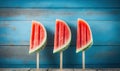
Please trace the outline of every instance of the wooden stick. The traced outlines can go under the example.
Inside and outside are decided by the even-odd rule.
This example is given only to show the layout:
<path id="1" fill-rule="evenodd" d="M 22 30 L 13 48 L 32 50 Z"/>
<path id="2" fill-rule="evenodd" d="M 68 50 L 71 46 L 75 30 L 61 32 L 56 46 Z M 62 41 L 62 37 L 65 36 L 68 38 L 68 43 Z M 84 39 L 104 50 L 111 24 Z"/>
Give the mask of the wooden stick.
<path id="1" fill-rule="evenodd" d="M 36 60 L 37 58 L 36 62 L 37 66 L 37 71 L 39 71 L 39 52 L 36 53 Z"/>
<path id="2" fill-rule="evenodd" d="M 85 71 L 85 51 L 82 51 L 82 67 L 83 71 Z"/>
<path id="3" fill-rule="evenodd" d="M 63 60 L 62 62 L 63 56 L 63 52 L 61 50 L 60 55 L 60 71 L 62 71 L 62 64 Z"/>

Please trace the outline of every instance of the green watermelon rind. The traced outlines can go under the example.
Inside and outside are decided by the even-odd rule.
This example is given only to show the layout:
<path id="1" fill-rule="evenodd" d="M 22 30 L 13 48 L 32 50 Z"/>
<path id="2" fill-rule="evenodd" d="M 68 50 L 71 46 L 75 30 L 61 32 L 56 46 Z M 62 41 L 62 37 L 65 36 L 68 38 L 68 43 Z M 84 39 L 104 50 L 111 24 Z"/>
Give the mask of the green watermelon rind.
<path id="1" fill-rule="evenodd" d="M 71 31 L 69 27 L 66 23 L 67 22 L 62 21 L 63 20 L 56 19 L 56 21 L 60 21 L 64 22 L 68 28 L 70 32 L 70 37 L 67 43 L 59 48 L 59 49 L 54 50 L 53 53 L 58 53 L 58 52 L 66 50 L 69 46 L 71 41 L 71 35 L 72 37 L 71 32 Z"/>
<path id="2" fill-rule="evenodd" d="M 90 48 L 93 44 L 93 42 L 90 43 L 92 44 L 87 45 L 89 46 L 82 50 L 84 51 Z"/>
<path id="3" fill-rule="evenodd" d="M 35 47 L 38 49 L 33 49 L 35 50 L 28 53 L 31 54 L 35 52 L 39 52 L 40 50 L 44 49 L 45 45 L 46 47 L 47 42 L 45 40 L 45 43 L 41 46 Z"/>
<path id="4" fill-rule="evenodd" d="M 93 45 L 93 41 L 90 42 L 90 43 L 85 46 L 81 48 L 76 50 L 76 53 L 78 53 L 82 51 L 84 51 L 91 47 Z"/>
<path id="5" fill-rule="evenodd" d="M 45 27 L 41 24 L 40 24 L 43 28 L 45 32 L 45 36 L 46 35 L 42 43 L 40 44 L 42 45 L 37 46 L 35 49 L 29 50 L 29 54 L 31 54 L 35 52 L 39 52 L 41 50 L 46 46 L 47 42 L 47 33 Z M 40 23 L 39 21 L 38 23 Z M 32 22 L 33 22 L 33 21 L 32 20 Z"/>
<path id="6" fill-rule="evenodd" d="M 65 43 L 67 44 L 63 46 L 59 49 L 53 51 L 53 53 L 58 53 L 58 52 L 66 50 L 70 45 L 71 39 L 70 41 L 69 39 L 70 42 L 69 43 Z"/>
<path id="7" fill-rule="evenodd" d="M 34 52 L 38 52 L 46 47 L 47 42 L 45 42 L 45 44 L 41 46 L 42 47 L 37 50 Z"/>
<path id="8" fill-rule="evenodd" d="M 88 25 L 91 35 L 91 41 L 87 44 L 81 48 L 77 49 L 76 52 L 77 53 L 82 52 L 80 51 L 84 51 L 89 48 L 93 45 L 93 42 L 92 33 L 88 23 L 82 19 L 78 18 L 78 20 L 82 20 L 82 21 L 86 22 L 87 26 Z"/>

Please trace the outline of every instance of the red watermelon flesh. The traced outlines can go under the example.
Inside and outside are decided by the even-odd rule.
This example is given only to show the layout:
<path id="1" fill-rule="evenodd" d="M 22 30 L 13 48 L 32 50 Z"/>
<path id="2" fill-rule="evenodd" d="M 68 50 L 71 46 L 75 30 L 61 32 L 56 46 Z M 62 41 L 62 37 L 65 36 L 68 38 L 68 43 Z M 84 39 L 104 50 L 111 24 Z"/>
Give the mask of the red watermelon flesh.
<path id="1" fill-rule="evenodd" d="M 76 46 L 77 44 L 76 49 L 76 53 L 77 53 L 84 50 L 92 45 L 93 41 L 92 37 L 92 33 L 89 25 L 87 22 L 81 19 L 78 19 L 77 26 L 77 42 Z"/>
<path id="2" fill-rule="evenodd" d="M 53 53 L 59 52 L 64 50 L 69 46 L 71 39 L 71 31 L 69 27 L 64 21 L 60 20 L 57 19 L 56 22 L 55 34 L 54 39 L 54 49 Z"/>
<path id="3" fill-rule="evenodd" d="M 46 30 L 42 24 L 36 21 L 32 21 L 32 26 L 31 30 L 32 28 L 31 32 L 30 43 L 29 53 L 32 53 L 40 49 L 42 49 L 46 42 L 47 37 Z"/>

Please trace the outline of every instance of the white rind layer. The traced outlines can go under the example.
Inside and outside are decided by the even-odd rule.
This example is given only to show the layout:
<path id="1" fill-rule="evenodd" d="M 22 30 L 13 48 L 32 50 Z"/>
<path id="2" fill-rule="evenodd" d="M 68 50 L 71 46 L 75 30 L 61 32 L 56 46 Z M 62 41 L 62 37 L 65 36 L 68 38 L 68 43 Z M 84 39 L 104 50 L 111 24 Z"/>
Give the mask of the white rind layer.
<path id="1" fill-rule="evenodd" d="M 39 50 L 43 48 L 43 47 L 46 43 L 47 39 L 47 33 L 45 28 L 41 23 L 36 21 L 32 21 L 32 22 L 36 22 L 40 24 L 43 28 L 45 32 L 45 38 L 44 38 L 42 43 L 38 46 L 36 48 L 32 49 L 29 50 L 29 54 L 30 54 Z"/>
<path id="2" fill-rule="evenodd" d="M 84 46 L 80 47 L 82 48 L 76 49 L 76 53 L 79 53 L 81 51 L 86 50 L 84 49 L 91 47 L 89 46 L 93 44 L 93 42 L 92 33 L 89 25 L 85 20 L 78 18 L 78 22 L 80 20 L 84 21 L 87 25 L 90 31 L 91 36 L 91 40 Z"/>
<path id="3" fill-rule="evenodd" d="M 58 21 L 62 21 L 67 27 L 70 33 L 70 39 L 69 37 L 68 42 L 66 42 L 63 46 L 59 47 L 57 48 L 59 49 L 54 49 L 53 53 L 57 53 L 58 52 L 63 51 L 68 48 L 69 44 L 70 46 L 71 38 L 71 31 L 69 27 L 66 23 L 66 22 L 63 21 L 59 19 L 56 19 L 56 23 Z"/>
<path id="4" fill-rule="evenodd" d="M 76 50 L 76 53 L 79 53 L 81 51 L 85 50 L 85 49 L 90 47 L 93 43 L 93 40 L 92 40 L 84 46 Z"/>

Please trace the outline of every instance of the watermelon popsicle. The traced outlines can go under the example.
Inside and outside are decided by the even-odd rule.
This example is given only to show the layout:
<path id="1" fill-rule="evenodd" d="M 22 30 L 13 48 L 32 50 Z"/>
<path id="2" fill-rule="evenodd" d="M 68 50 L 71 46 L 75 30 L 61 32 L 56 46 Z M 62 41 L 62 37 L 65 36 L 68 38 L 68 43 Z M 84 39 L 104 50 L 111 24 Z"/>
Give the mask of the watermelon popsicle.
<path id="1" fill-rule="evenodd" d="M 29 53 L 32 54 L 30 53 L 35 53 L 36 51 L 37 55 L 37 69 L 39 69 L 39 51 L 44 48 L 46 43 L 47 37 L 47 35 L 46 30 L 42 24 L 36 21 L 32 21 L 31 35 L 30 40 L 30 44 Z"/>
<path id="2" fill-rule="evenodd" d="M 40 50 L 45 47 L 46 42 L 47 38 L 47 35 L 46 30 L 42 24 L 36 21 L 32 21 L 31 35 L 30 40 L 30 44 L 29 53 L 33 53 L 39 50 Z"/>
<path id="3" fill-rule="evenodd" d="M 60 71 L 62 71 L 62 52 L 66 49 L 67 49 L 71 41 L 71 31 L 68 25 L 66 25 L 68 24 L 63 21 L 58 19 L 56 21 L 55 33 L 54 40 L 54 49 L 53 53 L 61 52 L 60 53 Z"/>
<path id="4" fill-rule="evenodd" d="M 85 69 L 85 50 L 90 47 L 93 43 L 92 33 L 89 25 L 87 22 L 81 19 L 78 19 L 77 24 L 77 39 L 76 43 L 77 41 L 76 48 L 76 53 L 80 53 L 78 52 L 82 51 L 82 59 L 83 69 Z"/>

